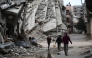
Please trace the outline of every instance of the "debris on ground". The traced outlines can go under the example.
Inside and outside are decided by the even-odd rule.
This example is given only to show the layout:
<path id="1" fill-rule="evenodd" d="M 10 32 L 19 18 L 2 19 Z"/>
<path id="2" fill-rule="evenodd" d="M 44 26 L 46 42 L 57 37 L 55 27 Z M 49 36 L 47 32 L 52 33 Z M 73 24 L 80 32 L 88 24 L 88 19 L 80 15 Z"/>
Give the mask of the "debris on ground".
<path id="1" fill-rule="evenodd" d="M 27 56 L 31 56 L 35 55 L 35 51 L 37 51 L 41 48 L 33 46 L 31 47 L 33 48 L 27 48 L 29 49 L 23 48 L 21 45 L 20 47 L 16 46 L 14 48 L 10 49 L 0 49 L 0 58 L 6 58 L 4 57 L 9 58 L 16 58 L 21 57 L 25 56 L 23 57 Z"/>
<path id="2" fill-rule="evenodd" d="M 81 47 L 85 50 L 80 54 L 84 56 L 84 58 L 92 58 L 92 46 L 83 46 L 85 47 Z"/>

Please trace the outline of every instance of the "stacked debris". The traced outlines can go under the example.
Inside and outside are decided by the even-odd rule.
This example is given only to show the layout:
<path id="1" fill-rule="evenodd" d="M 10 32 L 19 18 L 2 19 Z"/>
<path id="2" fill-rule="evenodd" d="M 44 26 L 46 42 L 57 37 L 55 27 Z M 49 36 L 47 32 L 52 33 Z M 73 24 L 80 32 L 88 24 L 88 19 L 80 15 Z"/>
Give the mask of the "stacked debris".
<path id="1" fill-rule="evenodd" d="M 18 27 L 20 24 L 19 20 L 23 21 L 21 19 L 23 19 L 23 17 L 21 17 L 21 14 L 24 14 L 23 9 L 24 11 L 25 3 L 24 2 L 26 1 L 23 0 L 19 1 L 21 0 L 17 1 L 19 0 L 16 1 L 6 0 L 11 2 L 4 2 L 0 1 L 0 58 L 16 58 L 14 57 L 18 56 L 17 58 L 20 56 L 19 55 L 23 56 L 20 54 L 24 54 L 22 55 L 27 54 L 28 56 L 28 53 L 25 48 L 17 46 L 19 47 L 16 47 L 14 43 L 15 43 L 15 41 L 21 39 L 16 37 L 19 37 L 17 36 L 19 33 L 18 34 L 19 30 L 20 29 L 17 29 L 17 28 L 19 28 L 21 29 L 22 28 Z M 22 41 L 24 43 L 20 46 L 24 45 L 27 46 L 25 42 Z M 15 30 L 15 25 L 17 30 L 16 33 L 15 32 L 14 28 Z M 20 2 L 18 4 L 14 3 L 16 2 Z M 22 43 L 20 43 L 17 41 L 17 44 L 20 44 Z M 17 23 L 19 23 L 18 26 L 17 25 Z M 22 18 L 20 19 L 19 17 L 20 17 Z M 3 23 L 4 20 L 4 25 Z"/>
<path id="2" fill-rule="evenodd" d="M 39 50 L 39 48 L 43 47 L 40 45 L 37 47 L 31 45 L 30 47 L 29 47 L 28 42 L 29 37 L 33 37 L 38 41 L 36 42 L 41 42 L 46 40 L 47 35 L 46 34 L 47 32 L 48 34 L 50 30 L 51 32 L 54 28 L 55 30 L 57 26 L 56 23 L 57 23 L 56 20 L 56 16 L 55 3 L 53 2 L 51 2 L 47 0 L 41 0 L 33 1 L 33 2 L 28 4 L 26 1 L 24 3 L 22 0 L 20 1 L 16 0 L 16 1 L 14 0 L 13 3 L 15 3 L 12 7 L 8 7 L 8 6 L 4 8 L 2 8 L 2 10 L 5 9 L 7 9 L 2 12 L 3 13 L 6 19 L 4 20 L 8 21 L 4 23 L 6 23 L 6 26 L 3 26 L 5 27 L 3 28 L 7 31 L 6 34 L 7 34 L 6 37 L 3 33 L 5 32 L 2 32 L 3 30 L 0 31 L 1 32 L 0 34 L 1 40 L 0 38 L 1 42 L 0 43 L 1 43 L 0 47 L 2 47 L 0 55 L 1 58 L 5 57 L 8 58 L 13 58 L 18 57 L 16 58 L 23 56 L 27 56 L 32 55 L 35 53 L 31 53 L 37 50 Z M 23 36 L 19 36 L 20 32 L 22 35 Z M 28 46 L 29 48 L 30 49 L 26 49 Z M 42 30 L 46 30 L 46 32 L 45 34 L 45 31 Z M 59 7 L 58 9 L 60 10 Z M 8 28 L 4 28 L 6 27 L 7 27 Z M 7 49 L 5 48 L 8 47 Z M 47 28 L 44 28 L 45 27 Z M 16 45 L 18 46 L 15 46 Z"/>
<path id="3" fill-rule="evenodd" d="M 46 19 L 55 18 L 55 16 L 53 8 L 54 4 L 50 3 L 48 5 L 47 12 Z"/>
<path id="4" fill-rule="evenodd" d="M 25 28 L 23 28 L 27 31 L 27 35 L 30 35 L 26 37 L 35 37 L 35 38 L 40 40 L 41 39 L 42 40 L 46 38 L 47 37 L 43 36 L 44 34 L 49 35 L 52 33 L 52 31 L 56 30 L 55 31 L 54 34 L 57 35 L 59 35 L 55 33 L 58 31 L 61 35 L 61 31 L 63 27 L 61 29 L 61 25 L 66 27 L 63 28 L 67 27 L 64 25 L 62 25 L 62 18 L 60 10 L 59 3 L 55 3 L 60 1 L 55 1 L 57 2 L 50 0 L 52 1 L 45 0 L 42 0 L 38 1 L 38 3 L 31 3 L 37 6 L 34 7 L 33 5 L 31 11 L 32 12 L 29 16 L 27 21 L 25 22 L 27 23 Z M 39 25 L 39 28 L 34 28 L 37 27 L 38 27 Z M 40 30 L 35 30 L 38 29 Z M 50 34 L 46 34 L 49 33 L 50 33 Z"/>
<path id="5" fill-rule="evenodd" d="M 37 25 L 36 29 L 35 27 L 33 31 L 31 31 L 28 37 L 33 37 L 38 41 L 36 42 L 41 42 L 45 40 L 46 40 L 47 36 L 46 35 L 42 33 L 40 26 L 41 25 Z"/>
<path id="6" fill-rule="evenodd" d="M 27 58 L 27 56 L 31 56 L 35 55 L 35 51 L 37 51 L 41 48 L 36 48 L 35 46 L 31 46 L 33 47 L 29 49 L 23 48 L 21 45 L 20 47 L 16 46 L 14 48 L 8 49 L 0 49 L 0 58 L 20 58 L 18 57 L 22 58 L 26 56 Z"/>
<path id="7" fill-rule="evenodd" d="M 82 47 L 80 47 L 85 49 L 81 54 L 82 56 L 83 54 L 84 58 L 92 58 L 92 46 L 86 46 Z"/>
<path id="8" fill-rule="evenodd" d="M 45 13 L 44 8 L 47 6 L 46 3 L 42 4 L 41 2 L 40 5 L 39 4 L 38 9 L 36 13 L 36 20 L 41 21 L 45 18 Z"/>

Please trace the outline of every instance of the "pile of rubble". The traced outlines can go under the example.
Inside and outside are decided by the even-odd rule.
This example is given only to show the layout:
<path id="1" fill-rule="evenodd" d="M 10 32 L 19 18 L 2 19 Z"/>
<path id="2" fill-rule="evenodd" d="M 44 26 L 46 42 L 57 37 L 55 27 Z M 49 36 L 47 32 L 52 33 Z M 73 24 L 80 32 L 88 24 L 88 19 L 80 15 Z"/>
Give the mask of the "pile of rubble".
<path id="1" fill-rule="evenodd" d="M 47 10 L 47 14 L 46 19 L 51 18 L 55 18 L 55 16 L 53 8 L 54 5 L 50 3 L 49 2 Z"/>
<path id="2" fill-rule="evenodd" d="M 20 46 L 21 47 L 15 46 L 14 48 L 10 49 L 0 49 L 0 53 L 1 51 L 3 52 L 1 53 L 0 54 L 0 58 L 21 58 L 29 56 L 34 56 L 35 55 L 35 51 L 39 50 L 39 48 L 37 48 L 34 46 L 30 47 L 32 48 L 27 49 Z"/>
<path id="3" fill-rule="evenodd" d="M 39 4 L 38 9 L 36 13 L 36 19 L 41 20 L 43 20 L 45 17 L 45 12 L 42 10 L 48 5 L 40 3 L 40 6 Z"/>
<path id="4" fill-rule="evenodd" d="M 43 34 L 41 30 L 40 25 L 37 25 L 36 29 L 35 27 L 34 30 L 32 30 L 28 37 L 34 37 L 37 41 L 38 42 L 40 43 L 41 42 L 45 40 L 46 40 L 47 36 L 48 35 Z"/>
<path id="5" fill-rule="evenodd" d="M 15 41 L 16 41 L 16 43 L 19 45 L 20 44 L 20 46 L 17 47 L 17 46 L 15 46 L 13 48 L 8 48 L 7 50 L 6 48 L 0 49 L 1 52 L 0 52 L 0 58 L 15 58 L 15 57 L 18 58 L 18 57 L 21 57 L 22 58 L 22 56 L 30 56 L 30 55 L 34 55 L 35 52 L 34 51 L 39 50 L 39 47 L 36 47 L 31 45 L 31 47 L 28 49 L 22 47 L 20 47 L 22 45 L 22 42 L 24 45 L 27 45 L 27 44 L 29 40 L 28 39 L 29 37 L 34 37 L 37 40 L 37 42 L 41 43 L 40 42 L 42 42 L 46 40 L 47 37 L 47 35 L 44 35 L 46 34 L 44 30 L 47 29 L 47 31 L 46 32 L 48 33 L 49 31 L 52 31 L 54 29 L 56 30 L 56 15 L 55 15 L 55 3 L 54 2 L 51 2 L 47 0 L 45 1 L 45 0 L 33 1 L 32 3 L 26 4 L 26 2 L 25 3 L 21 2 L 16 4 L 18 4 L 17 8 L 14 7 L 13 8 L 11 7 L 9 9 L 6 10 L 10 13 L 13 12 L 12 14 L 10 15 L 10 19 L 11 19 L 11 15 L 15 15 L 13 13 L 20 14 L 20 18 L 19 15 L 16 15 L 17 17 L 19 17 L 18 22 L 19 22 L 19 24 L 17 28 L 15 28 L 14 32 L 16 33 L 16 37 L 15 34 L 14 35 L 11 35 L 12 36 L 11 38 L 13 38 L 13 39 L 12 39 L 13 41 L 10 40 L 10 36 L 8 40 L 10 40 L 12 42 L 15 43 Z M 25 39 L 24 41 L 20 41 L 20 38 L 17 38 L 18 36 L 17 35 L 20 35 L 18 33 L 20 33 L 20 30 L 23 35 L 21 37 L 23 37 L 22 40 Z M 24 32 L 27 33 L 27 35 L 23 36 L 24 34 L 23 34 L 21 29 L 24 29 Z M 1 38 L 2 42 L 0 42 L 0 43 L 2 43 L 2 46 L 3 46 L 3 43 L 2 42 L 4 42 L 4 40 L 6 37 L 3 40 Z M 10 28 L 10 30 L 13 30 L 14 29 L 14 27 L 11 26 L 12 28 Z M 19 10 L 17 12 L 14 12 L 14 10 Z M 19 28 L 18 32 L 16 31 L 18 27 Z M 16 24 L 18 23 L 16 23 L 17 21 L 15 22 L 16 24 L 13 24 L 17 26 Z M 15 40 L 19 39 L 19 42 Z M 5 47 L 7 46 L 7 43 L 5 42 L 6 44 L 5 44 L 6 45 Z M 8 44 L 9 47 L 11 44 Z M 15 16 L 14 17 L 15 18 L 15 21 L 17 18 L 15 18 Z M 19 2 L 19 1 L 16 1 L 16 2 Z M 36 26 L 36 23 L 37 23 L 37 26 Z M 12 34 L 12 31 L 11 31 L 11 34 Z M 37 20 L 38 22 L 35 21 Z M 13 23 L 10 24 L 12 25 Z M 20 23 L 19 21 L 21 21 Z M 41 24 L 41 22 L 43 23 Z M 44 27 L 46 27 L 45 29 Z M 28 30 L 28 32 L 26 32 Z M 2 34 L 2 36 L 4 35 Z M 15 5 L 12 5 L 15 6 Z M 8 8 L 8 6 L 7 7 Z M 18 8 L 18 7 L 20 7 Z M 25 14 L 27 14 L 25 15 Z M 62 20 L 60 19 L 60 20 Z M 10 21 L 11 22 L 11 20 Z M 47 21 L 45 22 L 45 21 Z M 7 27 L 9 27 L 7 26 Z M 3 29 L 2 30 L 3 31 Z M 50 33 L 52 33 L 50 32 Z M 27 36 L 27 38 L 26 37 Z M 25 41 L 25 40 L 27 40 Z M 17 45 L 15 44 L 15 45 Z M 22 1 L 22 0 L 21 0 Z M 26 5 L 25 5 L 26 4 Z M 28 8 L 27 7 L 28 7 Z M 60 10 L 60 9 L 59 9 Z M 7 15 L 8 15 L 8 14 Z M 12 18 L 13 19 L 13 18 Z M 54 18 L 54 19 L 53 19 Z M 8 20 L 8 19 L 7 19 Z M 8 21 L 7 21 L 8 22 Z M 13 21 L 14 22 L 14 21 Z M 23 27 L 22 27 L 23 26 Z M 36 27 L 35 26 L 36 26 Z M 54 26 L 54 27 L 53 26 Z M 50 28 L 49 28 L 50 27 Z M 52 27 L 53 27 L 53 28 Z M 9 28 L 8 28 L 9 29 Z M 30 30 L 31 30 L 31 31 Z M 8 31 L 9 32 L 9 31 Z M 48 31 L 48 32 L 47 32 Z M 4 32 L 3 32 L 4 33 Z M 45 33 L 45 34 L 44 34 Z M 8 34 L 7 34 L 8 35 Z M 14 37 L 14 38 L 13 38 Z M 27 41 L 27 42 L 26 41 Z M 29 45 L 30 46 L 30 45 Z M 41 47 L 41 46 L 40 47 Z"/>
<path id="6" fill-rule="evenodd" d="M 81 48 L 85 48 L 84 52 L 81 53 L 82 56 L 83 54 L 84 58 L 92 58 L 92 46 L 85 46 L 87 47 L 83 47 Z"/>

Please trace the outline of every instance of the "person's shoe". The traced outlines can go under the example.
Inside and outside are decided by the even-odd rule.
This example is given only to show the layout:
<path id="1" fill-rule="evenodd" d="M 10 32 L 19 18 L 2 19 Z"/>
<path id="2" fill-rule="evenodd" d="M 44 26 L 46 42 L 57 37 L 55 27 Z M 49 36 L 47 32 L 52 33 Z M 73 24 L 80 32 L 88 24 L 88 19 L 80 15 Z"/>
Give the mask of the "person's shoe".
<path id="1" fill-rule="evenodd" d="M 68 56 L 67 53 L 66 56 Z"/>
<path id="2" fill-rule="evenodd" d="M 64 55 L 69 56 L 67 54 Z"/>
<path id="3" fill-rule="evenodd" d="M 64 54 L 67 56 L 68 56 L 66 53 Z"/>

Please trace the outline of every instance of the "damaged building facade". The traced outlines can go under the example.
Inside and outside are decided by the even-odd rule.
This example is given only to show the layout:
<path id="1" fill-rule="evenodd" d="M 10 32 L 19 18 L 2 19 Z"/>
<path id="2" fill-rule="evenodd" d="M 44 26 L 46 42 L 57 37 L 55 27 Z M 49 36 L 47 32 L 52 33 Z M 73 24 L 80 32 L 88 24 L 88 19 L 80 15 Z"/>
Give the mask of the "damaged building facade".
<path id="1" fill-rule="evenodd" d="M 73 31 L 73 12 L 72 8 L 73 8 L 70 3 L 66 5 L 66 24 L 68 29 L 68 33 L 72 33 Z"/>
<path id="2" fill-rule="evenodd" d="M 1 43 L 3 43 L 3 44 L 7 42 L 9 42 L 8 46 L 10 43 L 8 40 L 10 40 L 10 39 L 14 41 L 15 40 L 16 40 L 18 36 L 21 32 L 23 29 L 23 23 L 25 19 L 26 18 L 24 18 L 26 14 L 25 15 L 26 5 L 26 1 L 24 0 L 19 0 L 21 1 L 15 0 L 17 1 L 13 0 L 12 1 L 10 0 L 5 1 L 7 0 L 3 1 L 5 0 L 1 0 L 0 3 L 0 20 L 1 32 L 1 36 L 0 40 L 1 38 Z"/>
<path id="3" fill-rule="evenodd" d="M 54 38 L 58 36 L 58 35 L 62 35 L 64 33 L 62 32 L 67 32 L 67 26 L 65 24 L 64 20 L 66 20 L 65 6 L 64 8 L 63 4 L 63 0 L 38 0 L 40 1 L 36 0 L 0 0 L 0 49 L 1 49 L 0 51 L 2 51 L 2 49 L 6 48 L 6 47 L 10 48 L 14 46 L 23 46 L 19 48 L 20 50 L 26 48 L 31 48 L 29 47 L 33 48 L 30 43 L 29 41 L 29 37 L 35 37 L 37 41 L 37 42 L 41 42 L 41 40 L 45 41 L 45 38 L 49 35 Z M 7 52 L 3 51 L 4 52 L 6 53 Z M 22 48 L 23 47 L 25 48 Z"/>
<path id="4" fill-rule="evenodd" d="M 26 41 L 29 45 L 30 44 L 29 41 L 29 37 L 32 36 L 38 39 L 45 39 L 47 35 L 53 36 L 62 35 L 63 31 L 67 31 L 67 28 L 64 22 L 63 22 L 65 18 L 65 10 L 63 6 L 63 0 L 38 0 L 40 1 L 36 0 L 37 1 L 31 0 L 33 1 L 29 0 L 0 0 L 0 42 L 1 44 L 0 48 L 4 48 L 4 45 L 6 48 L 6 46 L 14 44 L 13 42 L 16 40 L 22 40 L 19 38 L 23 37 L 21 38 Z M 9 42 L 9 44 L 5 43 L 8 42 Z M 43 36 L 43 37 L 40 36 L 44 35 Z"/>

